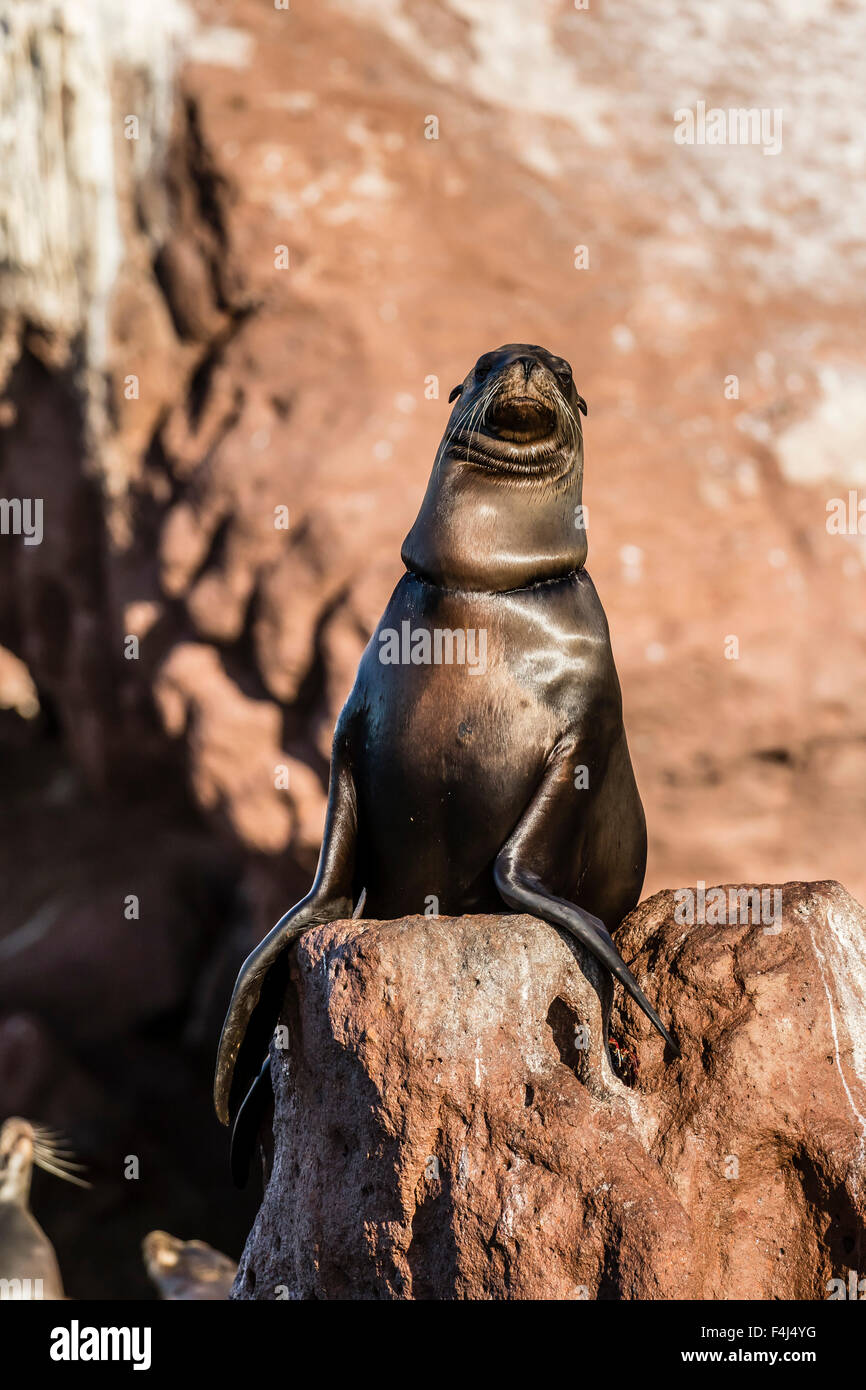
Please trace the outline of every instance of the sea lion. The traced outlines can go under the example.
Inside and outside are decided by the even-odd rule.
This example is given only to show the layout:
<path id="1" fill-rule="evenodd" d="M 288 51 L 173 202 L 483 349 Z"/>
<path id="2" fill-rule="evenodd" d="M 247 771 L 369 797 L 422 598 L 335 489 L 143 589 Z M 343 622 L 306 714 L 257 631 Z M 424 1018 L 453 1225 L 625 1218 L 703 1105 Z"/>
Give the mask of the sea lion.
<path id="1" fill-rule="evenodd" d="M 237 1263 L 203 1241 L 179 1239 L 162 1230 L 153 1230 L 142 1241 L 142 1252 L 148 1275 L 158 1288 L 162 1299 L 168 1301 L 226 1301 L 237 1273 Z"/>
<path id="2" fill-rule="evenodd" d="M 627 748 L 620 692 L 604 610 L 585 567 L 587 544 L 582 509 L 584 403 L 565 360 L 536 345 L 510 344 L 484 354 L 450 398 L 454 404 L 416 522 L 401 549 L 406 569 L 365 652 L 334 734 L 326 825 L 316 878 L 308 895 L 285 914 L 241 967 L 225 1021 L 216 1066 L 215 1105 L 224 1124 L 237 1113 L 234 1147 L 247 1147 L 257 1128 L 255 1090 L 269 1078 L 264 1059 L 286 990 L 288 946 L 313 925 L 359 915 L 388 920 L 433 909 L 443 914 L 527 911 L 572 934 L 623 984 L 676 1054 L 676 1044 L 617 951 L 610 934 L 639 900 L 646 860 L 646 824 Z"/>
<path id="3" fill-rule="evenodd" d="M 59 1266 L 53 1246 L 29 1209 L 30 1190 L 34 1163 L 41 1168 L 77 1185 L 87 1187 L 88 1183 L 75 1175 L 74 1169 L 80 1167 L 71 1162 L 52 1133 L 19 1117 L 6 1119 L 0 1131 L 0 1299 L 33 1300 L 61 1300 L 65 1298 Z"/>

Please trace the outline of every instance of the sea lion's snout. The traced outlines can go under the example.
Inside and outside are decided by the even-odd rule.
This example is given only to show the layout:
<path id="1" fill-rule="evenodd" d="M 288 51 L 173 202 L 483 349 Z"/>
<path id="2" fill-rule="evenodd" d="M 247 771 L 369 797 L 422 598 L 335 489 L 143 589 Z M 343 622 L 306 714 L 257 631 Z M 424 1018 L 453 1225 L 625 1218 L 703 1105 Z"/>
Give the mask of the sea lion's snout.
<path id="1" fill-rule="evenodd" d="M 537 356 L 526 354 L 507 359 L 496 374 L 495 391 L 485 416 L 485 425 L 494 436 L 517 443 L 537 442 L 550 437 L 557 428 L 558 407 L 552 375 L 548 367 Z"/>
<path id="2" fill-rule="evenodd" d="M 544 399 L 534 395 L 519 395 L 504 394 L 494 401 L 488 413 L 486 423 L 491 433 L 503 439 L 519 443 L 545 439 L 551 435 L 556 426 L 556 412 Z"/>
<path id="3" fill-rule="evenodd" d="M 444 450 L 456 460 L 508 474 L 551 479 L 564 478 L 581 456 L 582 435 L 577 414 L 586 407 L 575 391 L 570 364 L 536 345 L 510 344 L 482 355 L 465 381 L 451 393 L 457 401 L 444 442 Z"/>

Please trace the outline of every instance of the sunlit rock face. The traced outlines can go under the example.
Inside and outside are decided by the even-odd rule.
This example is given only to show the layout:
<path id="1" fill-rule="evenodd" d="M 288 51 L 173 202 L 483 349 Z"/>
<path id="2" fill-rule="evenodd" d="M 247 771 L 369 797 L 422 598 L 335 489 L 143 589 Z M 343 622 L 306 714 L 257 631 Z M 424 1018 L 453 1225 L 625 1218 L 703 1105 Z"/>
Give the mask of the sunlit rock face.
<path id="1" fill-rule="evenodd" d="M 342 923 L 311 930 L 299 943 L 281 1041 L 271 1060 L 276 1094 L 273 1171 L 233 1289 L 235 1298 L 825 1299 L 857 1266 L 866 1221 L 866 912 L 836 883 L 733 889 L 660 893 L 629 916 L 618 941 L 680 1043 L 682 1059 L 670 1060 L 650 1025 L 629 1001 L 608 1015 L 609 988 L 593 962 L 552 928 L 529 917 L 476 917 Z"/>

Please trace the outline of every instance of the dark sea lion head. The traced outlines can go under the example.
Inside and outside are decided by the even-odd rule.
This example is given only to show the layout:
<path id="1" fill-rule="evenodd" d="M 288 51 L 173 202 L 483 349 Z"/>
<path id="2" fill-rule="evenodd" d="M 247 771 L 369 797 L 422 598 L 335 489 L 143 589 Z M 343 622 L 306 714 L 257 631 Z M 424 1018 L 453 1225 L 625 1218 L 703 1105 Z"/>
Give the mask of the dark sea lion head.
<path id="1" fill-rule="evenodd" d="M 586 414 L 586 405 L 575 386 L 570 363 L 535 345 L 510 344 L 482 355 L 462 384 L 454 388 L 449 399 L 456 402 L 442 445 L 457 459 L 466 458 L 495 472 L 554 482 L 570 473 L 583 446 L 579 415 Z"/>
<path id="2" fill-rule="evenodd" d="M 505 591 L 561 577 L 580 569 L 586 559 L 586 537 L 582 511 L 583 440 L 582 419 L 587 407 L 575 386 L 569 362 L 536 345 L 509 344 L 482 355 L 463 382 L 450 393 L 453 407 L 436 459 L 420 513 L 403 546 L 402 557 L 408 569 L 432 583 L 455 589 Z"/>

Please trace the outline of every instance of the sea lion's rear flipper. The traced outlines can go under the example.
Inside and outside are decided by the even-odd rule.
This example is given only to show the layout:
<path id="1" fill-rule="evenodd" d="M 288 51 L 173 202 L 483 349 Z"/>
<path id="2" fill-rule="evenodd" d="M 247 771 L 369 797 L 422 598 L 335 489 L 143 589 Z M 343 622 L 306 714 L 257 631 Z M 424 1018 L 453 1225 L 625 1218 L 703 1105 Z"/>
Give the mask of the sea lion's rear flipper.
<path id="1" fill-rule="evenodd" d="M 557 798 L 564 787 L 573 796 L 573 783 L 567 757 L 555 758 L 527 810 L 495 862 L 494 877 L 498 891 L 506 903 L 516 910 L 530 913 L 566 930 L 584 945 L 620 982 L 643 1011 L 677 1056 L 679 1048 L 620 955 L 604 923 L 587 911 L 549 891 L 544 884 L 544 871 L 551 852 L 551 827 L 558 817 Z"/>
<path id="2" fill-rule="evenodd" d="M 270 1053 L 263 1062 L 258 1075 L 250 1087 L 236 1115 L 232 1131 L 230 1151 L 230 1165 L 233 1182 L 240 1189 L 245 1188 L 249 1175 L 251 1160 L 266 1113 L 272 1104 L 274 1094 L 270 1071 Z"/>
<path id="3" fill-rule="evenodd" d="M 679 1056 L 679 1048 L 620 955 L 604 925 L 598 919 L 572 903 L 548 893 L 533 874 L 513 863 L 504 862 L 501 855 L 496 864 L 495 875 L 498 889 L 504 900 L 518 911 L 528 912 L 570 932 L 616 977 L 647 1016 L 675 1054 Z"/>
<path id="4" fill-rule="evenodd" d="M 226 1125 L 237 1111 L 260 1070 L 281 1011 L 288 982 L 288 947 L 302 932 L 315 925 L 351 917 L 353 909 L 353 883 L 357 829 L 355 787 L 342 741 L 335 737 L 326 822 L 316 879 L 308 896 L 285 914 L 245 961 L 240 970 L 226 1016 L 219 1045 L 214 1082 L 214 1101 L 218 1118 Z"/>

